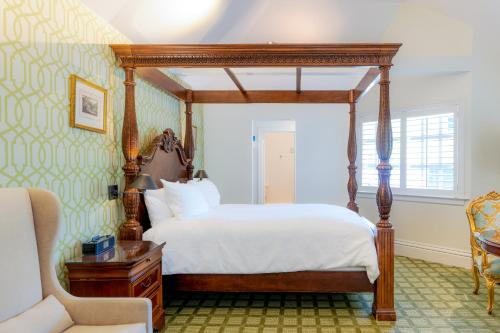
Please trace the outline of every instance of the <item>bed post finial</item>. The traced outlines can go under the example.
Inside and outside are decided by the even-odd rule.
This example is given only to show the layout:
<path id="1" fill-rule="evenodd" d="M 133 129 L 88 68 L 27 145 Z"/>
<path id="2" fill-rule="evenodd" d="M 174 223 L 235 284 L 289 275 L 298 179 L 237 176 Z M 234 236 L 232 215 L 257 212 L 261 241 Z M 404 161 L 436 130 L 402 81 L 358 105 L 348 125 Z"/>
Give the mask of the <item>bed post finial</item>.
<path id="1" fill-rule="evenodd" d="M 380 66 L 381 75 L 380 82 L 380 104 L 376 142 L 377 151 L 379 159 L 379 163 L 377 167 L 379 178 L 379 185 L 376 197 L 380 220 L 377 224 L 377 229 L 376 244 L 378 256 L 380 275 L 375 283 L 375 291 L 373 307 L 373 312 L 376 319 L 392 321 L 396 320 L 396 313 L 394 307 L 394 231 L 389 220 L 390 212 L 392 204 L 392 193 L 390 185 L 390 177 L 391 171 L 390 158 L 392 151 L 392 132 L 390 111 L 389 90 L 389 72 L 390 66 Z"/>
<path id="2" fill-rule="evenodd" d="M 359 209 L 356 202 L 356 198 L 358 187 L 356 177 L 356 172 L 357 168 L 356 164 L 357 150 L 356 127 L 356 105 L 355 94 L 354 90 L 350 90 L 349 95 L 349 104 L 350 108 L 349 112 L 350 120 L 349 133 L 347 153 L 349 162 L 348 170 L 349 174 L 349 178 L 347 186 L 349 197 L 349 201 L 346 207 L 351 210 L 358 213 Z"/>
<path id="3" fill-rule="evenodd" d="M 119 227 L 119 239 L 124 240 L 138 240 L 142 239 L 142 227 L 137 219 L 139 204 L 139 194 L 137 190 L 129 187 L 139 172 L 139 167 L 137 163 L 137 158 L 139 150 L 139 144 L 138 129 L 135 108 L 135 91 L 134 68 L 130 67 L 124 67 L 125 79 L 124 83 L 125 87 L 125 107 L 122 132 L 122 149 L 125 160 L 125 164 L 123 168 L 125 179 L 125 190 L 123 196 L 123 203 L 125 211 L 126 221 Z"/>
<path id="4" fill-rule="evenodd" d="M 185 105 L 185 129 L 184 150 L 185 154 L 188 161 L 188 165 L 186 166 L 187 176 L 188 181 L 193 179 L 193 173 L 194 165 L 193 167 L 194 153 L 194 144 L 192 126 L 192 90 L 187 90 Z"/>

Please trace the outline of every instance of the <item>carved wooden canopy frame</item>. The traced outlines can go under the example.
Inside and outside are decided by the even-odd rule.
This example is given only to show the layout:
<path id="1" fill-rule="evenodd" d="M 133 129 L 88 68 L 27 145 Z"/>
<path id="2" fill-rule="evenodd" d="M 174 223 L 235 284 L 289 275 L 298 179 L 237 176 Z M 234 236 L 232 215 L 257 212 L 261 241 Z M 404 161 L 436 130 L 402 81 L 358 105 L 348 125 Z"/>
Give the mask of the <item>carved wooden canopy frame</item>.
<path id="1" fill-rule="evenodd" d="M 134 73 L 171 95 L 186 103 L 186 121 L 184 151 L 188 179 L 192 179 L 193 170 L 194 146 L 192 128 L 192 103 L 349 103 L 349 137 L 347 150 L 349 179 L 347 186 L 349 197 L 348 208 L 358 213 L 356 200 L 357 188 L 355 163 L 357 154 L 356 131 L 356 102 L 378 81 L 380 88 L 380 100 L 376 144 L 379 161 L 377 168 L 379 176 L 379 185 L 376 198 L 380 219 L 377 224 L 376 246 L 378 253 L 380 275 L 375 284 L 373 311 L 376 318 L 382 320 L 395 320 L 394 299 L 394 231 L 389 219 L 392 202 L 392 192 L 390 186 L 392 134 L 389 98 L 389 73 L 393 58 L 402 44 L 250 44 L 206 45 L 110 45 L 125 71 L 125 111 L 122 134 L 122 149 L 126 161 L 124 168 L 126 188 L 123 200 L 127 219 L 120 228 L 120 239 L 142 239 L 142 228 L 137 219 L 139 196 L 129 185 L 137 175 L 139 168 L 137 161 L 139 149 L 137 121 L 135 111 Z M 303 67 L 355 67 L 372 66 L 355 87 L 349 90 L 301 90 L 301 71 Z M 285 91 L 246 90 L 231 69 L 238 67 L 296 67 L 296 89 Z M 160 71 L 158 67 L 223 68 L 239 90 L 211 91 L 189 90 Z"/>

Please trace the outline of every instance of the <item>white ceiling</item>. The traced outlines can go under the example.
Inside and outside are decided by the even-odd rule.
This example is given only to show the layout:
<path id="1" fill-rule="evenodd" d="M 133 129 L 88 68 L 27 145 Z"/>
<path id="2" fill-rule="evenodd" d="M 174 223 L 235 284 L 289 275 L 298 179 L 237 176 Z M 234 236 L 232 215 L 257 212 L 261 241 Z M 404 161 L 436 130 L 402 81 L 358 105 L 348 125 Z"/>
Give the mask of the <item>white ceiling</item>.
<path id="1" fill-rule="evenodd" d="M 467 45 L 472 44 L 461 31 L 468 32 L 467 27 L 487 20 L 492 26 L 492 30 L 499 30 L 500 2 L 496 0 L 478 0 L 477 5 L 471 5 L 470 0 L 140 0 L 81 0 L 89 7 L 135 43 L 261 43 L 274 42 L 278 43 L 392 42 L 404 42 L 403 48 L 395 60 L 396 66 L 392 73 L 399 75 L 421 75 L 464 72 L 470 69 L 470 54 L 454 54 L 453 46 L 457 38 Z M 367 70 L 337 69 L 303 69 L 302 85 L 304 90 L 343 89 L 352 89 Z M 295 69 L 233 69 L 245 89 L 295 89 Z M 209 90 L 214 89 L 235 90 L 235 85 L 221 69 L 174 69 L 175 74 L 195 89 Z M 436 22 L 446 22 L 440 27 L 421 26 L 426 20 L 427 13 L 435 13 Z M 426 8 L 417 14 L 412 11 L 416 8 Z M 449 53 L 442 51 L 450 45 Z"/>
<path id="2" fill-rule="evenodd" d="M 301 90 L 346 90 L 353 89 L 362 78 L 367 71 L 369 67 L 351 68 L 335 68 L 302 68 Z M 233 68 L 232 70 L 235 74 L 242 85 L 247 90 L 296 90 L 296 68 Z M 216 68 L 212 69 L 195 68 L 177 68 L 167 70 L 174 74 L 189 85 L 193 90 L 238 90 L 236 86 L 223 69 Z"/>
<path id="3" fill-rule="evenodd" d="M 401 1 L 397 0 L 223 0 L 82 0 L 86 5 L 136 43 L 235 43 L 300 42 L 360 42 L 379 41 Z M 302 90 L 341 90 L 354 88 L 366 72 L 367 68 L 355 69 L 338 68 L 332 69 L 308 69 L 304 68 L 302 72 Z M 296 90 L 296 75 L 295 68 L 282 69 L 270 68 L 256 69 L 241 68 L 233 70 L 245 89 L 250 90 Z M 169 69 L 194 90 L 237 90 L 236 86 L 222 69 Z"/>
<path id="4" fill-rule="evenodd" d="M 264 43 L 269 41 L 280 42 L 362 42 L 379 41 L 388 24 L 403 0 L 186 0 L 82 0 L 85 4 L 136 43 Z"/>
<path id="5" fill-rule="evenodd" d="M 491 25 L 492 29 L 497 30 L 500 26 L 500 2 L 495 0 L 313 0 L 80 0 L 135 43 L 253 43 L 273 41 L 278 42 L 329 42 L 383 42 L 383 35 L 402 6 L 408 5 L 418 6 L 470 24 L 479 23 Z"/>

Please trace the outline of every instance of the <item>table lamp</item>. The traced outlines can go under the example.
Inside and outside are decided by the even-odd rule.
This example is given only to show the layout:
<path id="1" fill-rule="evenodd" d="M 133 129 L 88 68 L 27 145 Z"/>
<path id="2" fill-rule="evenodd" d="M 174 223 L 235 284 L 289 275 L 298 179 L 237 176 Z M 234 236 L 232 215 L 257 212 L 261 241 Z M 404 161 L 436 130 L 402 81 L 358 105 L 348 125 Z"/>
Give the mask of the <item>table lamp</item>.
<path id="1" fill-rule="evenodd" d="M 197 171 L 194 177 L 194 178 L 198 178 L 199 182 L 200 181 L 203 179 L 208 178 L 208 175 L 205 170 L 201 169 Z"/>
<path id="2" fill-rule="evenodd" d="M 158 189 L 157 185 L 149 174 L 140 174 L 130 185 L 131 188 L 134 188 L 142 191 Z"/>

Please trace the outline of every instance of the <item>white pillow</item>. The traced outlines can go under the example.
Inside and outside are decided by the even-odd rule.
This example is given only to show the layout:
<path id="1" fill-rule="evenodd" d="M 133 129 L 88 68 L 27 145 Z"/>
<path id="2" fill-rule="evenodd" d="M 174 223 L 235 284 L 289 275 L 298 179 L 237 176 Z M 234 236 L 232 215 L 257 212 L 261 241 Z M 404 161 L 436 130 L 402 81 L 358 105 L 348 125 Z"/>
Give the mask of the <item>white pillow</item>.
<path id="1" fill-rule="evenodd" d="M 148 213 L 151 224 L 152 227 L 173 217 L 174 215 L 172 211 L 166 201 L 166 197 L 165 190 L 164 188 L 156 190 L 146 190 L 144 193 L 145 204 L 147 208 Z"/>
<path id="2" fill-rule="evenodd" d="M 199 180 L 192 180 L 188 182 L 188 183 L 193 185 L 199 189 L 202 193 L 204 196 L 210 207 L 214 207 L 220 205 L 220 194 L 215 184 L 211 181 L 207 179 L 202 179 L 201 181 Z"/>
<path id="3" fill-rule="evenodd" d="M 64 331 L 73 325 L 74 323 L 63 305 L 53 296 L 49 294 L 49 296 L 24 312 L 14 317 L 0 323 L 0 333 L 24 332 L 37 333 L 59 333 Z"/>
<path id="4" fill-rule="evenodd" d="M 199 189 L 191 184 L 181 183 L 174 183 L 163 180 L 161 181 L 165 190 L 167 204 L 170 208 L 176 217 L 183 218 L 187 218 L 204 213 L 210 208 L 205 198 Z"/>

